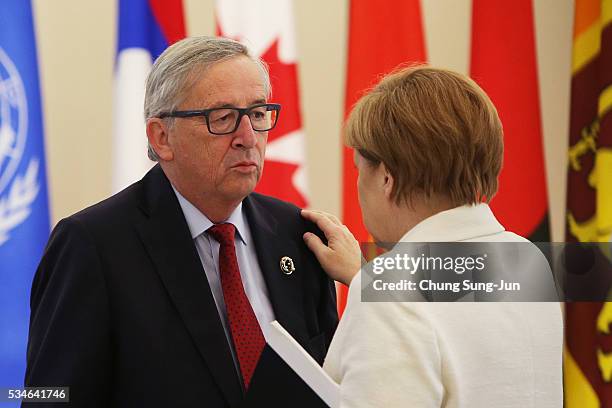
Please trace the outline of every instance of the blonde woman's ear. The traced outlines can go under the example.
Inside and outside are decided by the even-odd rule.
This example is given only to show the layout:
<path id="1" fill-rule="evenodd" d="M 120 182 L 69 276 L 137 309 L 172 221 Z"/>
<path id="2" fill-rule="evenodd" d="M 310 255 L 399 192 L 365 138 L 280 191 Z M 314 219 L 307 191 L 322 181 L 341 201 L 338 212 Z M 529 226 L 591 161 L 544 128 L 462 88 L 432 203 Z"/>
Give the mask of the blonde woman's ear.
<path id="1" fill-rule="evenodd" d="M 383 172 L 384 179 L 383 180 L 384 182 L 383 187 L 385 195 L 388 199 L 391 199 L 392 197 L 393 188 L 394 184 L 394 180 L 393 175 L 389 172 L 384 164 L 381 163 L 381 167 Z"/>

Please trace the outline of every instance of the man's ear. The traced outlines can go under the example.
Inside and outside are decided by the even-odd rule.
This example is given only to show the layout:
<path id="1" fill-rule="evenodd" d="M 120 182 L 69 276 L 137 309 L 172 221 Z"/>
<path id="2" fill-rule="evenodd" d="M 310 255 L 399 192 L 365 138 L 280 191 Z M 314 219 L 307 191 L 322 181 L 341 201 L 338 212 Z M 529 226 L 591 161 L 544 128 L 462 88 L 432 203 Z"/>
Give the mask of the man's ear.
<path id="1" fill-rule="evenodd" d="M 392 174 L 391 174 L 383 163 L 381 163 L 381 169 L 383 173 L 383 188 L 385 195 L 387 199 L 391 200 L 392 198 L 393 187 L 395 182 Z"/>
<path id="2" fill-rule="evenodd" d="M 151 118 L 146 121 L 146 132 L 149 143 L 162 161 L 169 161 L 173 160 L 173 151 L 169 143 L 169 138 L 168 127 L 164 120 L 157 118 Z"/>

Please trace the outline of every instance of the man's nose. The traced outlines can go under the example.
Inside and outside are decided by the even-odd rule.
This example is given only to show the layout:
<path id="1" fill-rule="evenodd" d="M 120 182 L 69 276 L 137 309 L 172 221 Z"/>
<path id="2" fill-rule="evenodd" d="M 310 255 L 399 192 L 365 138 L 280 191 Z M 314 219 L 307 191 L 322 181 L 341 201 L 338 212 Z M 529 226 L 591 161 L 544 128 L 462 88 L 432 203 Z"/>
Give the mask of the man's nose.
<path id="1" fill-rule="evenodd" d="M 234 133 L 234 137 L 232 143 L 233 147 L 238 148 L 253 148 L 257 143 L 257 137 L 256 133 L 253 129 L 249 117 L 245 114 L 241 119 L 238 127 Z"/>

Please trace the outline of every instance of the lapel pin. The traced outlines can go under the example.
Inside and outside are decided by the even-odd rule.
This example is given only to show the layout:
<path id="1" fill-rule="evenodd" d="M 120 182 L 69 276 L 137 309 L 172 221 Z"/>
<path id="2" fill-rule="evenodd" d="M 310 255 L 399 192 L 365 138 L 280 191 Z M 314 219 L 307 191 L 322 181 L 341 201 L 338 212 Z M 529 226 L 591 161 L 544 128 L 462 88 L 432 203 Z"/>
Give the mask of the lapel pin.
<path id="1" fill-rule="evenodd" d="M 290 257 L 286 256 L 283 256 L 280 260 L 280 268 L 283 273 L 287 275 L 288 275 L 292 274 L 295 270 L 295 266 L 293 261 Z"/>

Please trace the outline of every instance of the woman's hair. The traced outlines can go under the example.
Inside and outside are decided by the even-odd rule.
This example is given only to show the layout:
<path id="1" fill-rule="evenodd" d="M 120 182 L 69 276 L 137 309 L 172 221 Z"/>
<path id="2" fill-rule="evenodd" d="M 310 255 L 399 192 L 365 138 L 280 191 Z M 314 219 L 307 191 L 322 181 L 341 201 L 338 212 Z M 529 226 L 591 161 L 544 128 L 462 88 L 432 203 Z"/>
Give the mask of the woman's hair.
<path id="1" fill-rule="evenodd" d="M 404 201 L 410 204 L 413 194 L 424 194 L 426 198 L 436 194 L 446 195 L 457 206 L 491 200 L 498 188 L 498 179 L 503 159 L 503 130 L 496 109 L 486 94 L 473 80 L 452 71 L 424 66 L 413 66 L 400 69 L 386 76 L 354 106 L 346 125 L 346 144 L 355 149 L 372 165 L 383 163 L 394 179 L 392 194 L 397 204 Z"/>

